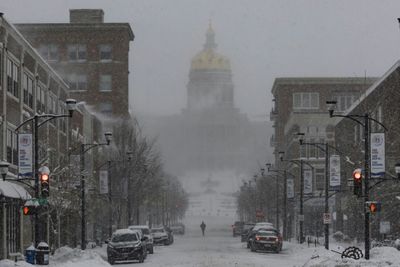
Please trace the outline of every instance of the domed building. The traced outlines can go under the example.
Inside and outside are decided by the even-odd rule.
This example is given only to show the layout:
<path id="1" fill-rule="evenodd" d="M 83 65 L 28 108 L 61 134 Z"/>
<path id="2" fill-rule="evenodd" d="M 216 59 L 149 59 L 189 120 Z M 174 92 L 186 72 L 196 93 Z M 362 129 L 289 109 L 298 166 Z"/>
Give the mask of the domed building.
<path id="1" fill-rule="evenodd" d="M 189 81 L 186 87 L 187 91 L 187 104 L 180 115 L 166 116 L 154 122 L 155 128 L 153 129 L 158 138 L 166 167 L 169 172 L 178 175 L 183 175 L 187 172 L 205 172 L 209 173 L 227 170 L 242 172 L 259 168 L 259 163 L 265 161 L 266 150 L 265 145 L 265 122 L 250 122 L 245 114 L 241 113 L 234 103 L 234 86 L 232 80 L 232 73 L 229 59 L 217 52 L 217 45 L 215 41 L 215 33 L 210 23 L 206 35 L 206 40 L 202 50 L 192 58 L 189 73 Z"/>
<path id="2" fill-rule="evenodd" d="M 216 51 L 217 45 L 215 41 L 215 34 L 210 23 L 206 36 L 206 40 L 202 50 L 193 57 L 189 74 L 189 81 L 187 85 L 187 107 L 183 111 L 183 142 L 181 146 L 184 151 L 182 160 L 183 165 L 190 169 L 201 170 L 215 170 L 240 168 L 247 164 L 252 151 L 249 141 L 252 139 L 251 126 L 245 114 L 240 113 L 238 109 L 234 107 L 234 86 L 232 80 L 232 73 L 229 59 Z"/>

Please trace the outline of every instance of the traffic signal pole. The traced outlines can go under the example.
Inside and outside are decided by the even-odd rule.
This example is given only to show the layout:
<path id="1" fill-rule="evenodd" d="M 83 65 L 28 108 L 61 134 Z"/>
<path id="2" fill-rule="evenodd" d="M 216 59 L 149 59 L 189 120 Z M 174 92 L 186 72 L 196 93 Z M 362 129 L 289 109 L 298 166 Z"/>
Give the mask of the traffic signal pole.
<path id="1" fill-rule="evenodd" d="M 34 167 L 33 171 L 34 175 L 34 186 L 35 190 L 34 191 L 34 195 L 35 199 L 39 199 L 39 170 L 39 157 L 38 153 L 39 147 L 38 140 L 39 120 L 38 122 L 39 118 L 36 114 L 33 120 L 34 125 L 33 129 L 34 133 Z M 38 212 L 36 212 L 34 216 L 34 243 L 36 248 L 37 246 L 41 240 L 40 225 L 40 220 Z"/>
<path id="2" fill-rule="evenodd" d="M 329 168 L 329 146 L 327 142 L 325 144 L 325 211 L 324 209 L 325 214 L 328 214 L 329 212 Z M 329 250 L 329 224 L 327 223 L 326 222 L 324 226 L 325 244 L 325 249 Z"/>
<path id="3" fill-rule="evenodd" d="M 364 180 L 364 204 L 363 202 L 365 221 L 365 230 L 364 228 L 365 234 L 365 258 L 367 261 L 370 257 L 370 234 L 369 230 L 370 222 L 370 214 L 369 212 L 366 204 L 369 200 L 369 159 L 370 155 L 369 144 L 369 118 L 368 113 L 364 114 L 364 136 L 365 162 L 364 171 L 365 175 Z"/>
<path id="4" fill-rule="evenodd" d="M 298 238 L 300 239 L 299 242 L 301 245 L 303 242 L 303 236 L 304 218 L 304 214 L 303 207 L 304 203 L 303 199 L 304 193 L 304 184 L 303 165 L 303 160 L 300 160 L 300 215 L 299 232 L 300 237 Z"/>

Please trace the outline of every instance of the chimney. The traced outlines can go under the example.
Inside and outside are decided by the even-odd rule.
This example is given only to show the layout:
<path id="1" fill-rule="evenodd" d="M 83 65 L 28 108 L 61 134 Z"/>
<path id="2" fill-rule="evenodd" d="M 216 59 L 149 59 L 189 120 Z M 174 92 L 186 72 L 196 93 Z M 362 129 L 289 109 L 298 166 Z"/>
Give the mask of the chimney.
<path id="1" fill-rule="evenodd" d="M 104 13 L 102 9 L 70 9 L 70 23 L 103 23 L 104 21 Z"/>

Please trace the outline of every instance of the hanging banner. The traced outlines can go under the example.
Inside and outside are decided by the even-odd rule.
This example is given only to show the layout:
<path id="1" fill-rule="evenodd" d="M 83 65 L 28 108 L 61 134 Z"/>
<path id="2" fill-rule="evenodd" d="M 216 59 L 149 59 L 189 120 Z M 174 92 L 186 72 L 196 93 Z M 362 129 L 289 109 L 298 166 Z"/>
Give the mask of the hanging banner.
<path id="1" fill-rule="evenodd" d="M 330 189 L 335 190 L 340 190 L 341 181 L 340 172 L 341 172 L 340 167 L 340 156 L 338 155 L 331 155 L 330 158 L 329 166 L 330 172 L 330 181 L 329 186 L 330 184 Z"/>
<path id="2" fill-rule="evenodd" d="M 371 133 L 371 143 L 370 147 L 371 161 L 371 178 L 383 178 L 385 175 L 385 138 L 384 133 Z"/>
<path id="3" fill-rule="evenodd" d="M 293 199 L 294 197 L 294 179 L 287 179 L 287 198 L 289 199 Z"/>
<path id="4" fill-rule="evenodd" d="M 304 194 L 312 194 L 313 192 L 313 187 L 312 170 L 305 170 L 303 171 L 304 185 Z"/>
<path id="5" fill-rule="evenodd" d="M 99 172 L 99 193 L 102 194 L 107 194 L 109 189 L 108 186 L 108 171 L 104 170 L 100 171 Z"/>
<path id="6" fill-rule="evenodd" d="M 28 177 L 32 177 L 32 159 L 33 161 L 32 154 L 32 134 L 19 134 L 18 137 L 18 176 L 22 178 Z"/>

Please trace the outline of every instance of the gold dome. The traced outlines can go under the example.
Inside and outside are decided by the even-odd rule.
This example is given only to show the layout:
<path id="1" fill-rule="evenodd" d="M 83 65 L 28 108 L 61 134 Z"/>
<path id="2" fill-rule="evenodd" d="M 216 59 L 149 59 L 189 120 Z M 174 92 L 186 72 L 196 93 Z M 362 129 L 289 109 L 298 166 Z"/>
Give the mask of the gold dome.
<path id="1" fill-rule="evenodd" d="M 204 50 L 199 53 L 192 59 L 191 64 L 191 69 L 194 70 L 208 70 L 206 69 L 213 70 L 217 69 L 224 70 L 230 70 L 230 60 L 225 57 L 217 53 L 212 49 L 207 49 L 209 50 Z"/>
<path id="2" fill-rule="evenodd" d="M 191 62 L 191 70 L 230 70 L 230 63 L 229 59 L 215 52 L 217 46 L 215 42 L 215 34 L 210 21 L 209 27 L 206 33 L 206 41 L 203 50 L 194 57 Z"/>

